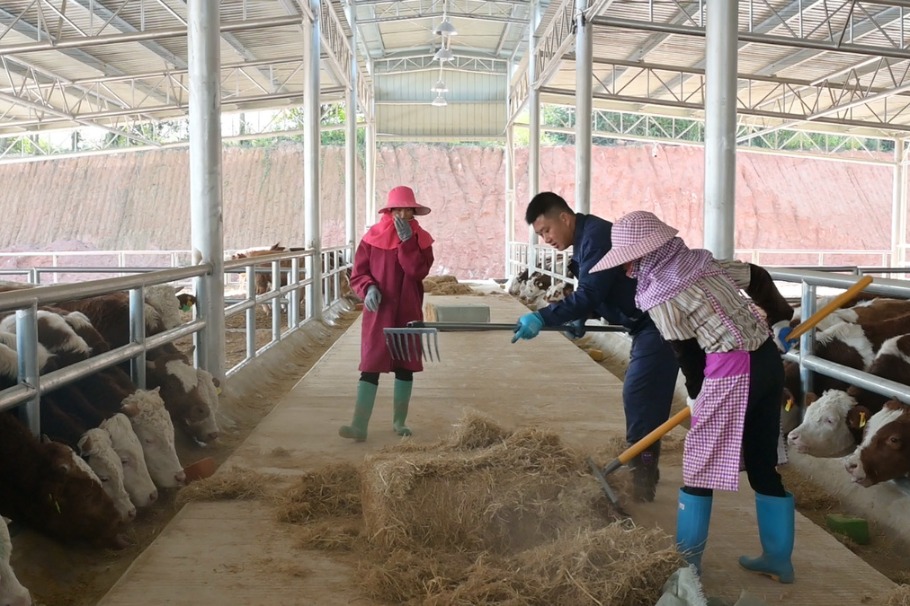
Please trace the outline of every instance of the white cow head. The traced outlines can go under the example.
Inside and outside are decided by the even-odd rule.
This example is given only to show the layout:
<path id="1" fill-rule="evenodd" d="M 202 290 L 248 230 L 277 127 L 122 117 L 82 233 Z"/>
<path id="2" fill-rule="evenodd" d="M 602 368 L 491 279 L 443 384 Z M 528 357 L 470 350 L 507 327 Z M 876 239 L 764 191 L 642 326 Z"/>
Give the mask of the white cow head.
<path id="1" fill-rule="evenodd" d="M 121 409 L 129 418 L 132 426 L 140 441 L 148 470 L 155 484 L 160 488 L 170 488 L 185 485 L 185 474 L 177 456 L 175 445 L 174 426 L 161 398 L 157 388 L 151 391 L 139 390 L 124 399 Z"/>
<path id="2" fill-rule="evenodd" d="M 190 430 L 193 435 L 202 442 L 207 443 L 216 440 L 219 435 L 219 428 L 216 419 L 215 414 L 219 406 L 218 383 L 211 373 L 203 369 L 197 369 L 197 388 L 199 394 L 208 406 L 209 413 L 201 422 L 194 424 L 190 424 Z"/>
<path id="3" fill-rule="evenodd" d="M 12 543 L 6 521 L 0 517 L 0 606 L 32 606 L 32 601 L 29 591 L 20 583 L 10 565 L 10 560 L 12 549 Z"/>
<path id="4" fill-rule="evenodd" d="M 111 497 L 118 512 L 124 521 L 135 519 L 136 510 L 124 486 L 124 471 L 119 457 L 112 447 L 110 436 L 102 429 L 94 428 L 89 430 L 82 436 L 77 444 L 83 457 L 87 458 L 88 465 L 99 479 L 106 493 Z"/>
<path id="5" fill-rule="evenodd" d="M 851 424 L 860 427 L 864 424 L 865 418 L 854 419 L 858 414 L 861 418 L 865 409 L 857 406 L 854 398 L 841 390 L 828 390 L 816 400 L 814 394 L 807 394 L 805 415 L 801 424 L 789 432 L 788 439 L 789 445 L 801 453 L 820 458 L 835 458 L 847 455 L 857 446 Z"/>
<path id="6" fill-rule="evenodd" d="M 145 289 L 144 297 L 146 304 L 154 308 L 160 321 L 160 326 L 159 331 L 167 330 L 173 328 L 182 324 L 182 317 L 180 311 L 180 305 L 177 295 L 177 289 L 168 284 L 152 285 Z"/>
<path id="7" fill-rule="evenodd" d="M 100 429 L 106 432 L 119 459 L 123 473 L 123 483 L 131 501 L 139 507 L 146 507 L 157 500 L 158 492 L 150 475 L 141 443 L 128 417 L 124 414 L 118 413 L 100 423 Z"/>

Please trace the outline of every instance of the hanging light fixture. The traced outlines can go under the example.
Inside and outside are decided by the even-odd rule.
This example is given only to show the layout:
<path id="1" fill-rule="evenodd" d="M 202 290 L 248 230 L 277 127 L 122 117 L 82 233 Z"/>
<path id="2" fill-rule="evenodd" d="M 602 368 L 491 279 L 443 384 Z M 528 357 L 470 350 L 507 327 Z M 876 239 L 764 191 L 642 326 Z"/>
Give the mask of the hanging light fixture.
<path id="1" fill-rule="evenodd" d="M 442 20 L 433 31 L 434 34 L 446 37 L 451 36 L 456 36 L 458 33 L 455 27 L 449 20 L 447 14 L 447 1 L 446 1 L 443 8 L 443 13 Z"/>
<path id="2" fill-rule="evenodd" d="M 443 43 L 439 50 L 434 54 L 433 60 L 437 60 L 441 62 L 449 61 L 454 59 L 454 54 L 450 48 L 449 48 Z"/>
<path id="3" fill-rule="evenodd" d="M 439 78 L 435 85 L 431 89 L 432 92 L 443 93 L 448 92 L 448 88 L 445 83 L 442 77 L 442 67 L 440 64 L 439 74 Z"/>
<path id="4" fill-rule="evenodd" d="M 435 107 L 443 107 L 447 106 L 447 101 L 445 97 L 442 92 L 438 92 L 437 95 L 432 102 L 431 105 Z"/>
<path id="5" fill-rule="evenodd" d="M 449 21 L 448 17 L 444 13 L 442 21 L 438 24 L 434 30 L 434 34 L 448 37 L 449 36 L 456 36 L 458 33 L 454 25 Z"/>

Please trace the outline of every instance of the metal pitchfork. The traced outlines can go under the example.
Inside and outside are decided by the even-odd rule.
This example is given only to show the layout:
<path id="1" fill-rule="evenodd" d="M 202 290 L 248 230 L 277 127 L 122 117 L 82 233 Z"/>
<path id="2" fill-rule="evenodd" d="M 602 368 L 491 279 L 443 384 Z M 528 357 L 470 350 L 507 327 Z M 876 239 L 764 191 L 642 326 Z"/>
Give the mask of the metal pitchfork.
<path id="1" fill-rule="evenodd" d="M 393 360 L 406 361 L 441 361 L 438 344 L 438 332 L 510 331 L 515 332 L 520 324 L 498 323 L 464 323 L 446 322 L 432 323 L 417 321 L 408 323 L 404 328 L 384 328 L 386 343 Z M 583 326 L 586 332 L 627 332 L 626 327 L 614 325 Z M 542 331 L 574 332 L 573 325 L 543 326 Z"/>

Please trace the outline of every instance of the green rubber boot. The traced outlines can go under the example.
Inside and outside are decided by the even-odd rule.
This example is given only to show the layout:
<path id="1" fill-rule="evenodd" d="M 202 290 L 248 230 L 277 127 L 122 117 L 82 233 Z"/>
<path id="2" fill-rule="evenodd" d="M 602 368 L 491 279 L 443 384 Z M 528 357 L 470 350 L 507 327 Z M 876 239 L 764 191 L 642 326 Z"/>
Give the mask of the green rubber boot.
<path id="1" fill-rule="evenodd" d="M 353 419 L 351 425 L 346 425 L 339 428 L 339 436 L 361 442 L 365 441 L 367 436 L 367 429 L 375 401 L 378 386 L 365 381 L 359 381 L 357 389 L 357 398 L 355 404 Z"/>
<path id="2" fill-rule="evenodd" d="M 412 432 L 405 424 L 408 412 L 409 403 L 412 391 L 413 381 L 403 381 L 396 378 L 394 382 L 393 401 L 393 430 L 400 436 L 411 436 Z"/>

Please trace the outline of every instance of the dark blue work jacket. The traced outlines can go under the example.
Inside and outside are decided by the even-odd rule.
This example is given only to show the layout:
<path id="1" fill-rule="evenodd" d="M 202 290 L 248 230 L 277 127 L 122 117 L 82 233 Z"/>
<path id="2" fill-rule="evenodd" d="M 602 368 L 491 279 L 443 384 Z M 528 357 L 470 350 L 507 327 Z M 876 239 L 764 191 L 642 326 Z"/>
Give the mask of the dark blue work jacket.
<path id="1" fill-rule="evenodd" d="M 574 292 L 564 299 L 538 311 L 547 326 L 561 325 L 580 318 L 600 317 L 612 324 L 620 324 L 628 328 L 632 336 L 654 325 L 648 314 L 637 308 L 635 302 L 636 281 L 626 276 L 624 267 L 618 267 L 594 273 L 589 273 L 591 268 L 611 249 L 611 235 L 612 223 L 593 215 L 577 213 L 573 247 L 573 254 L 570 269 L 578 281 L 578 285 Z"/>

